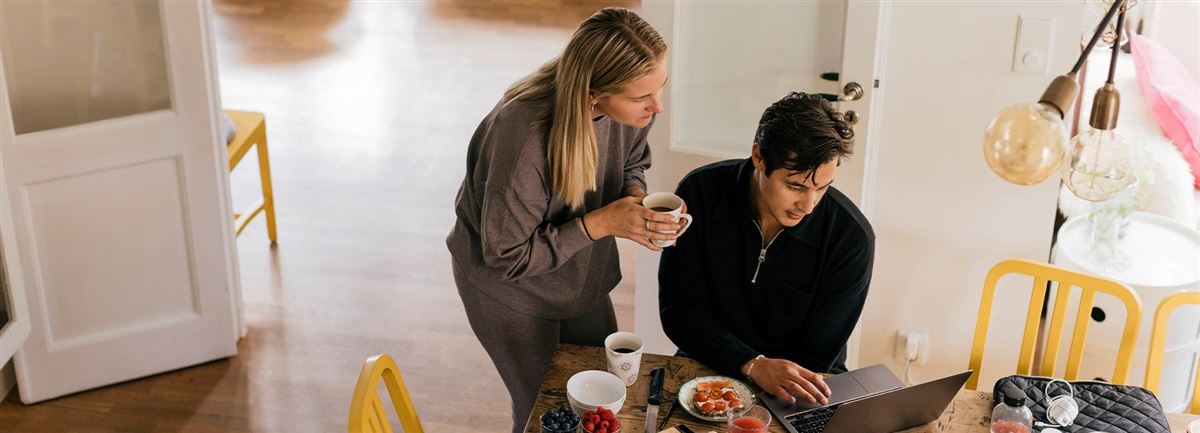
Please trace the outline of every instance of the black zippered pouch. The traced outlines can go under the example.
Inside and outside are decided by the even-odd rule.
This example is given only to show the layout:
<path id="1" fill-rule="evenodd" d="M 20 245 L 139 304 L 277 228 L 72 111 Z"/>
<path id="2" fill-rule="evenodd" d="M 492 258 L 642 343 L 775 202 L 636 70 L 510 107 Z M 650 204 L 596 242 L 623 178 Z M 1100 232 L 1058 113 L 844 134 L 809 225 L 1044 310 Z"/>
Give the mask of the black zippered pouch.
<path id="1" fill-rule="evenodd" d="M 1070 427 L 1054 427 L 1068 433 L 1106 432 L 1111 433 L 1171 433 L 1160 402 L 1155 395 L 1145 388 L 1097 381 L 1071 381 L 1075 398 L 1079 406 L 1079 414 Z M 1002 402 L 1002 387 L 1009 383 L 1024 391 L 1027 397 L 1026 405 L 1031 411 L 1035 421 L 1046 422 L 1046 386 L 1053 378 L 1035 376 L 1013 375 L 999 379 L 993 389 L 993 402 Z M 1060 381 L 1050 385 L 1049 391 L 1052 396 L 1068 394 L 1067 386 Z M 1036 425 L 1032 431 L 1041 431 Z"/>

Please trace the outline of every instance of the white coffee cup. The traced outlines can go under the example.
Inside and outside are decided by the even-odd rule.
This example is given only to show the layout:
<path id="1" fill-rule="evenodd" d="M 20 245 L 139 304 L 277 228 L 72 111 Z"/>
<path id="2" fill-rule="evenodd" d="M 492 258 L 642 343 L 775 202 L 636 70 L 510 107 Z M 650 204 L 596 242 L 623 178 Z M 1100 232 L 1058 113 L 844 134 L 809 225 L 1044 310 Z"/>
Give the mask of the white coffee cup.
<path id="1" fill-rule="evenodd" d="M 634 384 L 638 378 L 642 352 L 644 344 L 642 338 L 632 332 L 617 332 L 608 336 L 605 341 L 605 350 L 607 361 L 607 370 L 618 377 L 627 386 Z"/>
<path id="2" fill-rule="evenodd" d="M 642 203 L 644 207 L 654 210 L 657 212 L 671 215 L 684 222 L 683 231 L 686 231 L 690 226 L 693 219 L 691 215 L 682 213 L 682 209 L 684 202 L 681 198 L 672 193 L 664 192 L 659 192 L 648 195 L 644 197 Z M 671 246 L 676 242 L 673 240 L 652 240 L 653 244 L 659 247 L 667 247 Z M 667 231 L 662 233 L 675 233 Z"/>
<path id="3" fill-rule="evenodd" d="M 1189 428 L 1188 432 L 1191 433 L 1200 433 L 1200 420 L 1195 420 L 1190 423 L 1188 428 Z"/>

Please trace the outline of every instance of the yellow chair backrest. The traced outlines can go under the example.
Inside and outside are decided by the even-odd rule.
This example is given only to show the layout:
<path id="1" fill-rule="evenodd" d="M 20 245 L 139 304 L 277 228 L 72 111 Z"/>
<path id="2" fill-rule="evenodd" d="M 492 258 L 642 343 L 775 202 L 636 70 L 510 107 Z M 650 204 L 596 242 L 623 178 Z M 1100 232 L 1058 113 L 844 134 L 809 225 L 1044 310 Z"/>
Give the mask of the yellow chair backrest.
<path id="1" fill-rule="evenodd" d="M 1164 299 L 1159 305 L 1156 312 L 1152 329 L 1144 383 L 1146 388 L 1155 393 L 1158 392 L 1161 379 L 1161 372 L 1164 362 L 1164 356 L 1169 319 L 1175 309 L 1186 304 L 1200 304 L 1200 292 L 1191 291 L 1178 293 Z M 1200 415 L 1200 374 L 1197 375 L 1189 411 Z"/>
<path id="2" fill-rule="evenodd" d="M 1018 360 L 1017 374 L 1030 375 L 1041 321 L 1041 314 L 1046 296 L 1048 282 L 1054 281 L 1059 283 L 1053 310 L 1048 314 L 1051 319 L 1039 375 L 1052 376 L 1056 366 L 1069 296 L 1072 286 L 1082 289 L 1073 329 L 1073 334 L 1065 374 L 1065 380 L 1076 380 L 1079 373 L 1095 292 L 1105 293 L 1116 297 L 1123 302 L 1126 310 L 1126 320 L 1112 380 L 1115 384 L 1124 384 L 1129 373 L 1141 317 L 1141 300 L 1128 286 L 1118 282 L 1090 275 L 1070 271 L 1050 265 L 1023 259 L 1007 259 L 996 264 L 987 275 L 980 304 L 970 359 L 970 368 L 974 371 L 966 386 L 973 390 L 977 388 L 996 286 L 1001 277 L 1010 274 L 1020 274 L 1033 277 L 1034 281 L 1027 312 L 1024 333 Z"/>
<path id="3" fill-rule="evenodd" d="M 350 433 L 393 433 L 382 399 L 377 391 L 379 382 L 383 380 L 393 406 L 405 433 L 423 433 L 423 429 L 399 370 L 393 359 L 385 354 L 370 357 L 364 364 L 357 383 L 350 409 L 348 429 Z"/>

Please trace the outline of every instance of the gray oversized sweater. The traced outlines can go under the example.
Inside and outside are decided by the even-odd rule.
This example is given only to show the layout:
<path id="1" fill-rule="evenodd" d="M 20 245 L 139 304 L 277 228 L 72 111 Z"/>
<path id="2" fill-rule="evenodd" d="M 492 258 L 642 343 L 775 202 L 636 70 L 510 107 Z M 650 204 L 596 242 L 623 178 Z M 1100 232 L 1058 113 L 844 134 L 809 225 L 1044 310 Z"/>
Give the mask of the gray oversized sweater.
<path id="1" fill-rule="evenodd" d="M 573 210 L 552 192 L 546 154 L 548 125 L 531 126 L 543 102 L 517 100 L 496 106 L 479 125 L 470 142 L 466 162 L 466 174 L 456 199 L 456 222 L 446 241 L 457 274 L 464 277 L 459 279 L 459 291 L 478 291 L 493 300 L 535 317 L 558 319 L 579 316 L 591 310 L 621 279 L 615 240 L 611 237 L 592 242 L 575 220 L 621 197 L 627 189 L 634 186 L 645 188 L 644 172 L 650 165 L 650 152 L 646 137 L 650 127 L 638 128 L 622 125 L 604 116 L 594 121 L 598 142 L 597 190 L 587 193 L 582 208 Z"/>

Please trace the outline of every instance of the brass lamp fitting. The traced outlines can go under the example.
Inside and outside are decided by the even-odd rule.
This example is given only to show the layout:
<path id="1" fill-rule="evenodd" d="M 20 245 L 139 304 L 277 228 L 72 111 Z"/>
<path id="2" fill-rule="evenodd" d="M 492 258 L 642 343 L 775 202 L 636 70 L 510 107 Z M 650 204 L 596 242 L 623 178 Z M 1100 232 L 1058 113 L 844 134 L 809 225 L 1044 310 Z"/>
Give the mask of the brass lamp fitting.
<path id="1" fill-rule="evenodd" d="M 1075 73 L 1070 73 L 1055 78 L 1046 89 L 1039 101 L 1052 107 L 1057 109 L 1060 117 L 1065 116 L 1066 108 L 1071 106 L 1075 100 L 1078 92 L 1078 85 L 1075 78 Z"/>
<path id="2" fill-rule="evenodd" d="M 1094 97 L 1089 123 L 1094 128 L 1101 130 L 1111 130 L 1116 127 L 1119 112 L 1120 102 L 1120 95 L 1114 84 L 1110 82 L 1098 89 Z"/>

